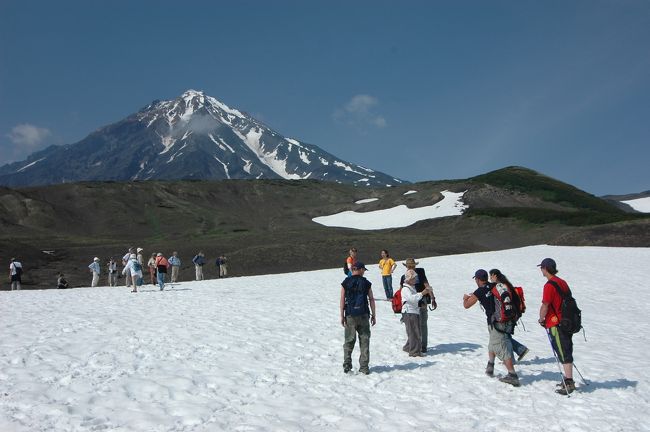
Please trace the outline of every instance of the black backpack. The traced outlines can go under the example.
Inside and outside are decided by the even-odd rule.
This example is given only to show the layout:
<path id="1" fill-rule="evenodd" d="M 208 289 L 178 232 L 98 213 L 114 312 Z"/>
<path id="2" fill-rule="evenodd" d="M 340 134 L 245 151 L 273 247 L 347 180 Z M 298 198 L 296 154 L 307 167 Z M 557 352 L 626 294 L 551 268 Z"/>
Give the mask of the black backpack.
<path id="1" fill-rule="evenodd" d="M 368 302 L 368 295 L 370 287 L 370 283 L 364 278 L 360 276 L 355 276 L 345 280 L 343 285 L 345 290 L 345 316 L 358 316 L 368 314 L 370 313 Z"/>
<path id="2" fill-rule="evenodd" d="M 561 306 L 561 311 L 562 319 L 560 320 L 559 327 L 564 333 L 571 334 L 577 333 L 582 329 L 581 318 L 581 311 L 578 307 L 576 301 L 573 297 L 570 288 L 567 293 L 564 293 L 558 284 L 554 281 L 549 281 L 556 289 L 562 299 Z M 557 315 L 557 310 L 553 312 Z M 551 306 L 553 308 L 552 303 Z"/>
<path id="3" fill-rule="evenodd" d="M 349 274 L 349 270 L 347 261 L 346 260 L 343 264 L 343 271 L 346 276 L 350 275 Z"/>
<path id="4" fill-rule="evenodd" d="M 22 266 L 14 266 L 16 275 L 19 276 L 21 276 L 23 274 L 23 270 Z"/>

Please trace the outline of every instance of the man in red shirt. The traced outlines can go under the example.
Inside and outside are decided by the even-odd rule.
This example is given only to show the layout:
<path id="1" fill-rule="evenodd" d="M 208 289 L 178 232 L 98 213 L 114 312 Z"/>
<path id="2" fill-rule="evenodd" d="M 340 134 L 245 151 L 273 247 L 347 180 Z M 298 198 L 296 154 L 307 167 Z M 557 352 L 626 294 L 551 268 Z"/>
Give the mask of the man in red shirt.
<path id="1" fill-rule="evenodd" d="M 546 257 L 538 266 L 547 281 L 544 285 L 542 303 L 539 313 L 539 324 L 546 328 L 554 351 L 564 370 L 564 375 L 563 382 L 559 384 L 560 389 L 556 391 L 561 394 L 567 394 L 575 391 L 575 384 L 572 377 L 573 365 L 573 351 L 572 334 L 562 331 L 559 326 L 562 318 L 561 311 L 562 297 L 558 292 L 557 286 L 564 293 L 568 293 L 569 289 L 568 284 L 562 279 L 556 276 L 558 272 L 555 260 Z"/>

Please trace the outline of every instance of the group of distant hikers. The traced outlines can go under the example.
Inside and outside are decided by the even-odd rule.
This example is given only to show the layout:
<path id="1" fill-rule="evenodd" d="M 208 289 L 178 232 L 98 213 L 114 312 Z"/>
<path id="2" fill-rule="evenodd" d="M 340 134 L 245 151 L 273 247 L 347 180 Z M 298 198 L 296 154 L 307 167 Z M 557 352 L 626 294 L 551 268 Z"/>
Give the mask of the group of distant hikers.
<path id="1" fill-rule="evenodd" d="M 181 261 L 176 250 L 168 259 L 160 252 L 152 254 L 145 266 L 143 248 L 135 248 L 131 247 L 121 259 L 122 271 L 118 274 L 118 262 L 111 256 L 106 265 L 106 270 L 108 277 L 108 286 L 115 287 L 120 274 L 125 277 L 126 287 L 132 288 L 132 292 L 137 292 L 138 287 L 144 285 L 145 268 L 148 269 L 151 285 L 158 285 L 161 291 L 165 288 L 167 272 L 171 269 L 171 283 L 178 283 L 181 266 Z M 9 271 L 11 290 L 20 290 L 22 281 L 23 265 L 15 258 L 11 258 Z M 192 259 L 195 269 L 195 280 L 199 281 L 204 280 L 203 268 L 206 263 L 205 254 L 201 251 Z M 98 287 L 101 273 L 101 261 L 98 256 L 87 266 L 92 275 L 91 287 Z M 218 270 L 218 278 L 224 278 L 228 276 L 228 259 L 222 254 L 214 260 Z M 70 287 L 62 272 L 57 274 L 57 288 L 62 289 Z"/>
<path id="2" fill-rule="evenodd" d="M 524 293 L 522 287 L 514 287 L 505 275 L 498 269 L 487 270 L 477 269 L 473 277 L 477 288 L 471 293 L 463 295 L 463 305 L 466 310 L 479 303 L 485 311 L 489 336 L 488 347 L 488 359 L 485 374 L 493 378 L 496 357 L 502 361 L 509 373 L 498 380 L 516 387 L 521 385 L 514 367 L 516 353 L 519 362 L 530 352 L 528 348 L 513 338 L 514 329 L 519 319 L 526 309 Z M 572 335 L 581 329 L 581 312 L 576 303 L 567 282 L 557 276 L 557 264 L 552 258 L 545 258 L 538 266 L 546 280 L 543 291 L 538 323 L 545 328 L 552 350 L 561 369 L 561 380 L 555 391 L 566 396 L 575 391 Z M 403 264 L 407 269 L 400 279 L 399 290 L 393 293 L 392 276 L 397 266 L 386 250 L 382 250 L 379 265 L 382 275 L 382 281 L 387 300 L 391 301 L 393 311 L 401 314 L 401 321 L 405 326 L 407 340 L 402 349 L 411 357 L 421 357 L 428 351 L 428 312 L 437 309 L 436 298 L 423 270 L 413 258 L 407 258 Z M 352 355 L 358 335 L 360 348 L 359 369 L 360 374 L 369 374 L 369 353 L 370 327 L 376 324 L 376 306 L 371 283 L 364 276 L 367 269 L 364 263 L 357 260 L 358 249 L 351 248 L 343 268 L 346 277 L 341 284 L 339 308 L 341 324 L 344 328 L 343 361 L 343 371 L 348 374 L 352 369 Z"/>

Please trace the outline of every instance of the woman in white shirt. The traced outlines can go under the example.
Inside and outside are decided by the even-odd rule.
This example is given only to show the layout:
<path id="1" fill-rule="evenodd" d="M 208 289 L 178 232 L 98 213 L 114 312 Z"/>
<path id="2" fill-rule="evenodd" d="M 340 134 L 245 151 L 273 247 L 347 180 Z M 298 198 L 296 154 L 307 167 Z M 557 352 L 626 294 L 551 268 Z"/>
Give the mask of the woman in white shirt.
<path id="1" fill-rule="evenodd" d="M 421 334 L 419 318 L 420 310 L 418 303 L 424 295 L 432 294 L 431 288 L 429 287 L 418 293 L 415 288 L 417 281 L 417 273 L 412 269 L 408 269 L 405 274 L 404 285 L 401 292 L 401 298 L 403 303 L 402 310 L 402 321 L 406 327 L 407 339 L 406 343 L 403 347 L 404 351 L 409 353 L 409 357 L 422 357 L 421 338 Z"/>

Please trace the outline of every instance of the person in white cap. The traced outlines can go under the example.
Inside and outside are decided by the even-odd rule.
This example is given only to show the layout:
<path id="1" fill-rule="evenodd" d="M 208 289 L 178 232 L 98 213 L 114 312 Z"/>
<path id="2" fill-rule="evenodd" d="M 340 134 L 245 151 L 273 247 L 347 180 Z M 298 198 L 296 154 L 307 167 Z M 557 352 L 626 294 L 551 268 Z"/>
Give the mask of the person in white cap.
<path id="1" fill-rule="evenodd" d="M 122 272 L 124 275 L 128 271 L 131 275 L 132 280 L 133 284 L 133 290 L 130 292 L 137 292 L 137 287 L 142 285 L 142 279 L 143 275 L 142 270 L 142 265 L 138 262 L 136 254 L 130 254 L 130 257 L 125 267 Z"/>
<path id="2" fill-rule="evenodd" d="M 92 278 L 91 287 L 97 287 L 98 285 L 101 268 L 100 265 L 100 259 L 97 257 L 95 257 L 92 262 L 88 267 L 92 273 L 93 274 Z"/>

